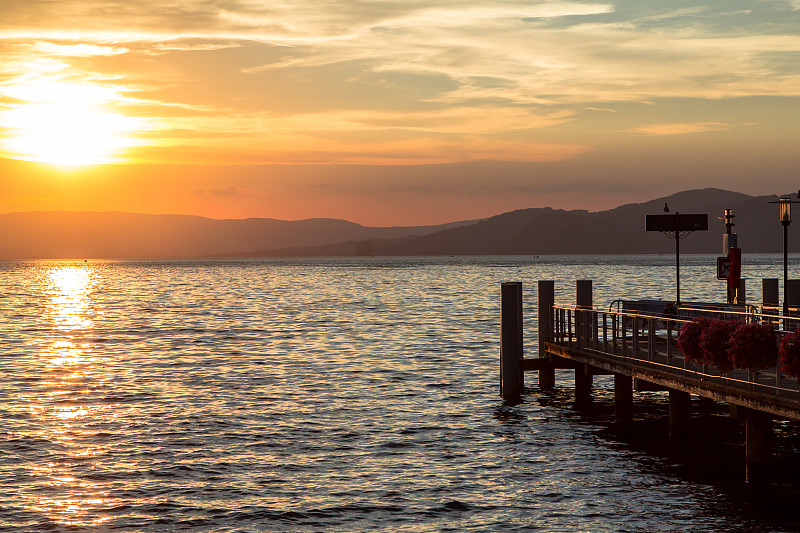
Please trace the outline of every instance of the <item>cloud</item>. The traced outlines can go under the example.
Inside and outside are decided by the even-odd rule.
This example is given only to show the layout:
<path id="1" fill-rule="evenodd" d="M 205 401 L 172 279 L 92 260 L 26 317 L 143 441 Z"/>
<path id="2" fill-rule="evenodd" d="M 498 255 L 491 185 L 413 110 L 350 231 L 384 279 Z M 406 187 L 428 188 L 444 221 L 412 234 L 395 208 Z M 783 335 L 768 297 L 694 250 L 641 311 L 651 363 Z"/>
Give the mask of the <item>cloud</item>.
<path id="1" fill-rule="evenodd" d="M 199 196 L 208 196 L 206 195 L 222 197 L 259 197 L 268 195 L 264 191 L 260 191 L 232 186 L 224 188 L 197 188 L 193 189 L 192 194 Z"/>
<path id="2" fill-rule="evenodd" d="M 195 153 L 193 158 L 234 159 L 275 162 L 452 161 L 491 156 L 525 160 L 565 160 L 592 149 L 594 142 L 580 135 L 581 128 L 593 124 L 586 110 L 603 110 L 623 118 L 623 103 L 653 102 L 653 111 L 635 121 L 654 125 L 636 129 L 628 122 L 614 130 L 655 136 L 718 130 L 730 122 L 730 117 L 706 117 L 697 121 L 663 118 L 665 103 L 684 98 L 700 104 L 711 99 L 799 97 L 800 91 L 798 16 L 787 2 L 761 2 L 747 12 L 726 10 L 725 6 L 659 7 L 630 0 L 590 2 L 501 0 L 466 4 L 461 0 L 364 2 L 345 0 L 251 2 L 243 0 L 91 1 L 6 0 L 0 30 L 0 101 L 7 102 L 16 87 L 33 78 L 76 84 L 95 84 L 116 97 L 103 101 L 118 112 L 147 117 L 149 128 L 140 135 L 158 145 L 149 157 Z"/>
<path id="3" fill-rule="evenodd" d="M 105 46 L 94 44 L 76 43 L 78 44 L 62 44 L 44 41 L 41 41 L 34 44 L 35 50 L 44 54 L 56 56 L 107 56 L 124 54 L 130 51 L 127 48 L 110 46 Z"/>
<path id="4" fill-rule="evenodd" d="M 712 132 L 723 131 L 731 129 L 730 124 L 718 123 L 674 123 L 670 124 L 655 124 L 641 127 L 630 130 L 631 132 L 651 136 L 677 135 Z"/>

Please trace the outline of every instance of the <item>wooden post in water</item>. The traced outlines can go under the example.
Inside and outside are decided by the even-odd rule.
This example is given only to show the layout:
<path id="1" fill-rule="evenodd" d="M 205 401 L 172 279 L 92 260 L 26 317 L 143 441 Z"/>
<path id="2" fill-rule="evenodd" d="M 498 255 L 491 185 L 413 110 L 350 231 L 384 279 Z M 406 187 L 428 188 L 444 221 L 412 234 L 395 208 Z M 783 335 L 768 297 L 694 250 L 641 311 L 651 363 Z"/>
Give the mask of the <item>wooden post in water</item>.
<path id="1" fill-rule="evenodd" d="M 591 394 L 593 378 L 588 365 L 583 364 L 578 364 L 575 370 L 575 402 L 578 404 L 585 404 L 589 402 L 591 398 Z"/>
<path id="2" fill-rule="evenodd" d="M 501 284 L 501 334 L 500 357 L 500 394 L 505 399 L 512 399 L 517 397 L 522 393 L 524 382 L 520 361 L 523 355 L 522 310 L 522 282 L 509 282 Z"/>
<path id="3" fill-rule="evenodd" d="M 616 421 L 620 424 L 631 424 L 633 417 L 633 377 L 622 374 L 614 374 L 615 410 Z"/>
<path id="4" fill-rule="evenodd" d="M 576 280 L 576 305 L 578 309 L 576 311 L 576 331 L 578 335 L 586 335 L 590 325 L 591 317 L 590 311 L 592 307 L 592 280 Z M 593 377 L 589 369 L 586 365 L 579 365 L 575 372 L 575 396 L 576 402 L 582 403 L 590 399 Z M 579 338 L 578 346 L 582 347 L 586 345 L 587 340 Z"/>
<path id="5" fill-rule="evenodd" d="M 746 278 L 741 278 L 739 282 L 739 286 L 735 292 L 735 302 L 733 303 L 740 304 L 746 304 Z"/>
<path id="6" fill-rule="evenodd" d="M 544 358 L 551 359 L 546 353 L 544 346 L 545 342 L 552 341 L 553 331 L 554 281 L 540 280 L 538 283 L 538 318 L 539 322 L 538 341 L 538 354 L 540 359 Z M 555 373 L 553 365 L 542 362 L 538 372 L 539 384 L 540 388 L 553 388 L 555 385 Z"/>
<path id="7" fill-rule="evenodd" d="M 757 487 L 768 486 L 771 482 L 772 474 L 771 470 L 772 456 L 773 421 L 770 415 L 760 411 L 742 408 L 745 420 L 746 456 L 746 480 L 749 485 Z"/>
<path id="8" fill-rule="evenodd" d="M 797 310 L 800 306 L 800 280 L 787 280 L 786 301 L 784 305 L 784 309 L 788 309 L 788 316 L 800 316 L 800 311 Z M 795 330 L 798 326 L 798 321 L 792 320 L 791 321 L 787 320 L 784 324 L 784 330 Z"/>
<path id="9" fill-rule="evenodd" d="M 669 389 L 669 435 L 670 439 L 678 443 L 687 440 L 689 436 L 691 396 L 688 392 Z"/>
<path id="10" fill-rule="evenodd" d="M 762 303 L 761 314 L 775 315 L 778 314 L 779 301 L 779 280 L 776 278 L 762 278 Z M 770 323 L 777 327 L 778 325 L 778 321 L 770 318 Z"/>

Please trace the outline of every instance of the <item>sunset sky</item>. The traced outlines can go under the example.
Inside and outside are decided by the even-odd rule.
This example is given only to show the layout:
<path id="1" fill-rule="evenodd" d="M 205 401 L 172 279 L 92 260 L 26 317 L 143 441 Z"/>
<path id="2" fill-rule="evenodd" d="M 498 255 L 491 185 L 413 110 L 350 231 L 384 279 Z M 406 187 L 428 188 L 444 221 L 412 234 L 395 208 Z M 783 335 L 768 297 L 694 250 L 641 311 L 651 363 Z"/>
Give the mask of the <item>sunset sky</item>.
<path id="1" fill-rule="evenodd" d="M 800 0 L 773 0 L 708 2 L 647 0 L 604 2 L 530 1 L 306 0 L 3 0 L 0 44 L 0 212 L 62 209 L 194 214 L 218 218 L 269 217 L 287 219 L 331 216 L 371 225 L 415 225 L 483 217 L 518 208 L 547 206 L 598 210 L 692 188 L 721 187 L 751 194 L 788 193 L 800 189 Z"/>

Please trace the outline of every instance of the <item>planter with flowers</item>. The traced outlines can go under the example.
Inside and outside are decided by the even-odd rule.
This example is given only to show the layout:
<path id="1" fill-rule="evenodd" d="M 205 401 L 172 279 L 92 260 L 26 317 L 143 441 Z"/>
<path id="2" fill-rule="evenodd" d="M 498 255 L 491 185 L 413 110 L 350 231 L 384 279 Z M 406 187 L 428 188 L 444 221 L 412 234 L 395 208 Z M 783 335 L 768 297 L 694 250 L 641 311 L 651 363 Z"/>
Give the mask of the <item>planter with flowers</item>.
<path id="1" fill-rule="evenodd" d="M 728 342 L 728 354 L 733 367 L 744 369 L 758 370 L 775 367 L 778 357 L 778 348 L 773 326 L 769 324 L 750 323 L 740 325 L 733 331 Z"/>
<path id="2" fill-rule="evenodd" d="M 699 346 L 703 353 L 703 360 L 708 364 L 715 366 L 721 372 L 727 372 L 733 369 L 733 365 L 728 350 L 729 341 L 738 324 L 732 321 L 717 320 L 715 319 L 709 321 L 704 328 L 700 336 Z"/>
<path id="3" fill-rule="evenodd" d="M 704 329 L 712 320 L 706 317 L 699 317 L 691 321 L 682 325 L 680 334 L 678 338 L 678 347 L 683 353 L 686 361 L 692 361 L 701 364 L 706 364 L 704 357 L 703 351 L 700 347 L 700 338 Z"/>
<path id="4" fill-rule="evenodd" d="M 785 335 L 781 343 L 779 353 L 779 357 L 783 370 L 786 375 L 800 380 L 800 330 L 796 330 Z"/>

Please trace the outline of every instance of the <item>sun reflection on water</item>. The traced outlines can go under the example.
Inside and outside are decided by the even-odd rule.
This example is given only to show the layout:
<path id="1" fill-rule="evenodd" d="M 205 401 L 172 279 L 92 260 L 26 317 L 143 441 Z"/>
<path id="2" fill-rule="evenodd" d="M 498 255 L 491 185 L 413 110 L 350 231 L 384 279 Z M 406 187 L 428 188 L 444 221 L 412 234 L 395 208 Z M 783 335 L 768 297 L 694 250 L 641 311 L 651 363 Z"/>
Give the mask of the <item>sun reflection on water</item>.
<path id="1" fill-rule="evenodd" d="M 49 275 L 49 286 L 47 291 L 49 298 L 48 307 L 52 313 L 52 317 L 58 329 L 67 330 L 92 327 L 93 322 L 89 315 L 90 305 L 90 295 L 94 287 L 89 269 L 75 266 L 68 266 L 61 268 L 53 269 Z"/>
<path id="2" fill-rule="evenodd" d="M 65 264 L 49 269 L 42 286 L 43 316 L 48 326 L 42 330 L 39 354 L 39 386 L 28 399 L 29 413 L 35 423 L 30 435 L 46 443 L 47 452 L 40 460 L 30 462 L 26 468 L 34 489 L 25 495 L 25 508 L 41 516 L 41 520 L 61 527 L 96 526 L 111 519 L 103 510 L 118 504 L 118 500 L 110 497 L 103 483 L 90 478 L 93 473 L 108 467 L 109 446 L 97 439 L 97 426 L 107 426 L 114 421 L 114 405 L 105 400 L 107 387 L 112 377 L 105 369 L 104 363 L 92 344 L 96 318 L 103 316 L 93 300 L 96 274 L 92 265 Z"/>

